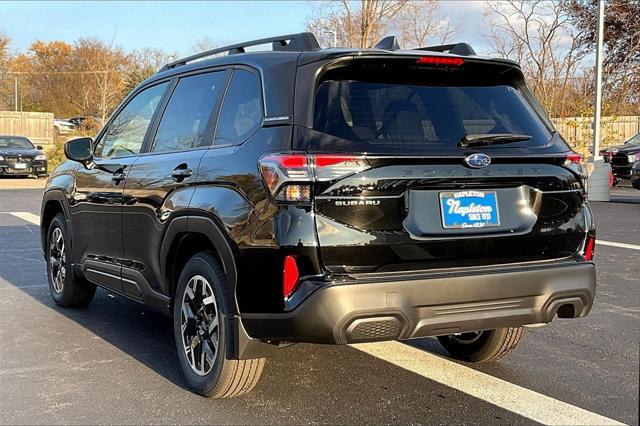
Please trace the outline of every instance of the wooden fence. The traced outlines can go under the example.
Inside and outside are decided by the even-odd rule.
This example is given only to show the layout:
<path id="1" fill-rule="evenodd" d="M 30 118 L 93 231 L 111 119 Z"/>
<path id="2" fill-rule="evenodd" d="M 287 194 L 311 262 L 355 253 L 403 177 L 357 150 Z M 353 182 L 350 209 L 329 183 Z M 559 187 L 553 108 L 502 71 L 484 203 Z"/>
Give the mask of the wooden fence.
<path id="1" fill-rule="evenodd" d="M 640 116 L 621 116 L 617 117 L 602 117 L 601 124 L 601 144 L 603 147 L 620 144 L 640 132 Z M 556 128 L 560 133 L 574 148 L 578 149 L 588 146 L 592 143 L 592 117 L 568 117 L 566 118 L 554 118 L 552 120 Z"/>
<path id="2" fill-rule="evenodd" d="M 34 145 L 52 146 L 54 142 L 54 128 L 53 124 L 54 114 L 42 112 L 22 112 L 0 111 L 0 135 L 12 135 L 25 136 L 31 140 Z"/>
<path id="3" fill-rule="evenodd" d="M 53 146 L 54 140 L 53 113 L 0 111 L 0 134 L 27 136 L 35 145 Z M 603 117 L 601 126 L 602 146 L 616 145 L 622 143 L 640 132 L 640 116 L 622 116 L 618 117 Z M 556 118 L 552 119 L 556 128 L 575 149 L 584 149 L 591 144 L 592 134 L 591 117 L 568 117 L 566 118 Z"/>

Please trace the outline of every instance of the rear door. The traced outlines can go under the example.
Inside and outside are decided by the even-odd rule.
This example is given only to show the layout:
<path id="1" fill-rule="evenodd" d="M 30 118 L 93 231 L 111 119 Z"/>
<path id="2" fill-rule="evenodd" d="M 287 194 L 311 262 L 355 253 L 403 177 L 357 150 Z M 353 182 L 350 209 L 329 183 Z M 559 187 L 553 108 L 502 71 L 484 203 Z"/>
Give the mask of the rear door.
<path id="1" fill-rule="evenodd" d="M 123 271 L 123 286 L 126 293 L 134 297 L 142 297 L 141 286 L 149 285 L 156 291 L 167 293 L 162 286 L 165 281 L 161 275 L 160 254 L 162 239 L 168 223 L 176 217 L 187 214 L 189 203 L 194 191 L 194 185 L 202 156 L 212 144 L 215 119 L 228 77 L 227 71 L 223 69 L 182 76 L 174 83 L 170 97 L 153 131 L 144 153 L 138 157 L 128 174 L 124 191 L 123 228 L 125 267 Z"/>
<path id="2" fill-rule="evenodd" d="M 350 173 L 347 166 L 344 176 L 315 185 L 316 222 L 322 260 L 329 270 L 346 273 L 407 271 L 470 266 L 483 266 L 564 258 L 575 255 L 584 239 L 587 225 L 582 207 L 582 188 L 576 173 L 564 165 L 567 146 L 539 113 L 522 80 L 520 72 L 514 68 L 470 61 L 453 66 L 416 63 L 414 58 L 401 60 L 361 60 L 326 72 L 318 83 L 313 102 L 313 126 L 297 126 L 294 147 L 313 153 L 348 153 L 364 159 L 368 164 L 368 170 Z M 526 140 L 504 144 L 463 146 L 463 138 L 489 134 L 526 135 Z"/>

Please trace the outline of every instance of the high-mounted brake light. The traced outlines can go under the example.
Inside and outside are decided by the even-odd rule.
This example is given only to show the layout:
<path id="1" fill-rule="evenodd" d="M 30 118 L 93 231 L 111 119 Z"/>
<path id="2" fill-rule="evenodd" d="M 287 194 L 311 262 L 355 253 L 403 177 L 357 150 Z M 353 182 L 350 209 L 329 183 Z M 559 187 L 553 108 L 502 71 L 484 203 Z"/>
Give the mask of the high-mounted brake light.
<path id="1" fill-rule="evenodd" d="M 311 183 L 317 181 L 329 181 L 369 169 L 370 165 L 364 157 L 351 155 L 318 154 L 313 155 L 290 153 L 270 154 L 263 157 L 259 160 L 259 167 L 263 180 L 274 198 L 279 201 L 294 202 L 309 202 L 311 197 Z"/>
<path id="2" fill-rule="evenodd" d="M 283 277 L 283 297 L 288 298 L 294 291 L 299 279 L 299 273 L 298 269 L 297 264 L 293 256 L 286 256 L 284 260 Z"/>
<path id="3" fill-rule="evenodd" d="M 416 61 L 416 64 L 432 65 L 455 66 L 459 66 L 465 63 L 463 58 L 454 57 L 438 56 L 423 56 Z"/>

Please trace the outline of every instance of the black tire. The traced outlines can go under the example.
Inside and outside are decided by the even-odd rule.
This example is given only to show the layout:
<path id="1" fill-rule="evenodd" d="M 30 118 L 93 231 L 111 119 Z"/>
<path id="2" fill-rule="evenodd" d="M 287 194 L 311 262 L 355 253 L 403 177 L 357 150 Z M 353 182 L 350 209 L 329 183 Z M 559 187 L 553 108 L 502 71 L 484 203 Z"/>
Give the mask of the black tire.
<path id="1" fill-rule="evenodd" d="M 47 274 L 51 296 L 56 304 L 65 307 L 83 307 L 89 304 L 94 297 L 96 290 L 96 286 L 75 273 L 70 256 L 71 250 L 71 243 L 68 232 L 65 219 L 61 212 L 52 219 L 47 230 L 46 251 Z"/>
<path id="2" fill-rule="evenodd" d="M 473 333 L 463 333 L 459 335 L 454 335 L 438 336 L 438 340 L 453 358 L 469 362 L 479 363 L 496 361 L 512 353 L 521 340 L 524 334 L 524 327 L 509 327 Z"/>
<path id="3" fill-rule="evenodd" d="M 224 271 L 216 257 L 210 252 L 202 252 L 193 256 L 185 265 L 181 273 L 175 295 L 173 312 L 174 334 L 179 362 L 189 387 L 198 394 L 212 398 L 224 398 L 237 396 L 250 391 L 257 383 L 262 373 L 265 362 L 264 358 L 244 360 L 227 359 L 234 344 L 233 322 L 227 319 L 233 317 L 231 300 L 227 291 Z M 183 323 L 185 332 L 183 337 Z M 217 340 L 217 347 L 213 344 Z"/>

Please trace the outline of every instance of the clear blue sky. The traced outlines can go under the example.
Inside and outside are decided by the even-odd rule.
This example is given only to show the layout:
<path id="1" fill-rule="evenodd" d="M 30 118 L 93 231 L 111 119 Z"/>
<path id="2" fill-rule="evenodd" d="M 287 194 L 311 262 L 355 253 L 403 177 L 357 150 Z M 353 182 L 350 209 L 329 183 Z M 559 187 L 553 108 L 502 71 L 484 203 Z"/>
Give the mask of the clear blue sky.
<path id="1" fill-rule="evenodd" d="M 0 0 L 0 30 L 12 38 L 12 50 L 25 51 L 33 41 L 63 40 L 71 43 L 79 38 L 95 37 L 129 50 L 145 47 L 160 48 L 168 52 L 189 53 L 195 42 L 206 37 L 217 42 L 228 43 L 281 34 L 303 31 L 308 17 L 312 14 L 314 2 L 305 0 L 261 1 L 177 2 L 153 1 L 140 2 L 124 1 L 89 1 L 85 2 L 65 1 L 14 1 Z M 482 38 L 478 36 L 482 23 L 482 4 L 478 1 L 444 1 L 441 9 L 466 24 L 459 41 L 469 41 L 482 50 Z"/>

